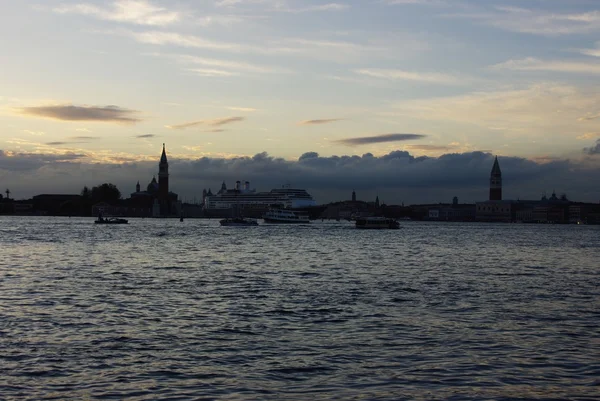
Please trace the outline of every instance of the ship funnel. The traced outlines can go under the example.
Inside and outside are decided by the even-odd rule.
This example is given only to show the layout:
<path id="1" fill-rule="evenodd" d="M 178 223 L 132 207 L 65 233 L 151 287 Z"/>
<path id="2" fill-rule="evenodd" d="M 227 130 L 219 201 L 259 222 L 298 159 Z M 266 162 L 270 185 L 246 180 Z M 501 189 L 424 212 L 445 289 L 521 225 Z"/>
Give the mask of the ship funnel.
<path id="1" fill-rule="evenodd" d="M 241 186 L 241 182 L 238 180 L 237 182 L 236 180 L 235 189 L 235 190 L 239 191 L 241 189 L 240 186 Z"/>
<path id="2" fill-rule="evenodd" d="M 247 191 L 251 190 L 250 189 L 250 183 L 249 181 L 245 181 L 245 185 L 244 189 Z"/>

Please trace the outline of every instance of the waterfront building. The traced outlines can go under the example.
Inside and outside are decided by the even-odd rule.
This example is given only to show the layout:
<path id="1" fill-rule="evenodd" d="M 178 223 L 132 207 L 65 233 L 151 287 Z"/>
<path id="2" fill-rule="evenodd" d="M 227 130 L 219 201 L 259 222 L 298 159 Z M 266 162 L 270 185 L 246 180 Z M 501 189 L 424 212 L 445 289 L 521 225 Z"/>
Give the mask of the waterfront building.
<path id="1" fill-rule="evenodd" d="M 67 215 L 80 213 L 80 206 L 81 196 L 74 194 L 40 194 L 32 197 L 32 208 L 40 212 L 40 214 L 49 215 Z"/>
<path id="2" fill-rule="evenodd" d="M 568 209 L 569 223 L 578 224 L 600 224 L 600 204 L 584 203 L 571 203 Z"/>
<path id="3" fill-rule="evenodd" d="M 491 200 L 483 202 L 476 202 L 476 218 L 478 221 L 497 222 L 511 222 L 516 220 L 517 205 L 519 204 L 515 201 L 507 200 Z"/>
<path id="4" fill-rule="evenodd" d="M 450 204 L 446 203 L 439 203 L 437 204 L 431 204 L 411 205 L 411 217 L 418 220 L 445 221 L 471 221 L 475 220 L 475 204 L 462 204 L 454 203 Z"/>

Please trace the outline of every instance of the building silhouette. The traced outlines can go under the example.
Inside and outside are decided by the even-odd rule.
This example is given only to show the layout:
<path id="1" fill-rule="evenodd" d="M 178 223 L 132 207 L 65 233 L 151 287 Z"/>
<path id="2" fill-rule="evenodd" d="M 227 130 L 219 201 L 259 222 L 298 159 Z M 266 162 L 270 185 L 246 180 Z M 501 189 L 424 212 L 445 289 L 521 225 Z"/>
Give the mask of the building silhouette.
<path id="1" fill-rule="evenodd" d="M 496 156 L 491 170 L 489 184 L 489 200 L 476 203 L 476 219 L 480 221 L 485 221 L 494 222 L 498 221 L 505 222 L 515 221 L 516 216 L 516 212 L 520 206 L 518 201 L 508 200 L 502 200 L 502 175 L 497 156 Z"/>
<path id="2" fill-rule="evenodd" d="M 159 192 L 158 197 L 161 208 L 161 213 L 165 208 L 167 212 L 170 209 L 169 204 L 169 181 L 168 164 L 165 147 L 164 142 L 161 156 L 159 164 L 159 179 L 158 184 Z"/>
<path id="3" fill-rule="evenodd" d="M 490 180 L 489 201 L 502 201 L 502 176 L 497 156 L 496 156 L 491 172 L 490 176 Z"/>
<path id="4" fill-rule="evenodd" d="M 169 191 L 169 168 L 165 145 L 163 142 L 162 152 L 159 163 L 158 182 L 155 175 L 147 186 L 145 191 L 141 191 L 139 180 L 136 185 L 136 192 L 130 194 L 131 200 L 131 206 L 136 209 L 139 209 L 141 214 L 156 217 L 179 216 L 181 207 L 177 194 Z"/>

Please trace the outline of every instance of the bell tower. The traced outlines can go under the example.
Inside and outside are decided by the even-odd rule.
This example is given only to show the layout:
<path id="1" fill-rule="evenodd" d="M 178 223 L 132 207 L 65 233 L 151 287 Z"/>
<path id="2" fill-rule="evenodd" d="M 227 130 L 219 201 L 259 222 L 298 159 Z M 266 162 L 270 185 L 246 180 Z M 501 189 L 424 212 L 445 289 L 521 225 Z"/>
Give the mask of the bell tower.
<path id="1" fill-rule="evenodd" d="M 159 189 L 159 199 L 162 201 L 168 201 L 169 184 L 168 182 L 169 178 L 168 169 L 168 164 L 165 147 L 165 145 L 163 142 L 163 147 L 159 165 L 159 175 L 158 173 L 159 181 L 158 185 Z"/>
<path id="2" fill-rule="evenodd" d="M 502 178 L 497 156 L 496 156 L 491 172 L 490 179 L 490 183 L 489 200 L 493 200 L 495 201 L 502 200 Z"/>

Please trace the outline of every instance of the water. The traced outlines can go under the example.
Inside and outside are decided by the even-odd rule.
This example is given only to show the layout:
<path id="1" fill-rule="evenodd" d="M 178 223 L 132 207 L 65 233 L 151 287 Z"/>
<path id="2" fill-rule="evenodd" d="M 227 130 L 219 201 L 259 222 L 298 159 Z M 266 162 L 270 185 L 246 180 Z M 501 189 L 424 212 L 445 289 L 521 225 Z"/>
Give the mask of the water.
<path id="1" fill-rule="evenodd" d="M 400 231 L 359 231 L 347 222 L 319 222 L 306 226 L 219 227 L 217 220 L 132 220 L 126 226 L 95 226 L 89 218 L 0 218 L 0 400 L 98 399 L 167 400 L 254 400 L 541 399 L 600 399 L 600 226 L 580 226 L 405 223 Z"/>

